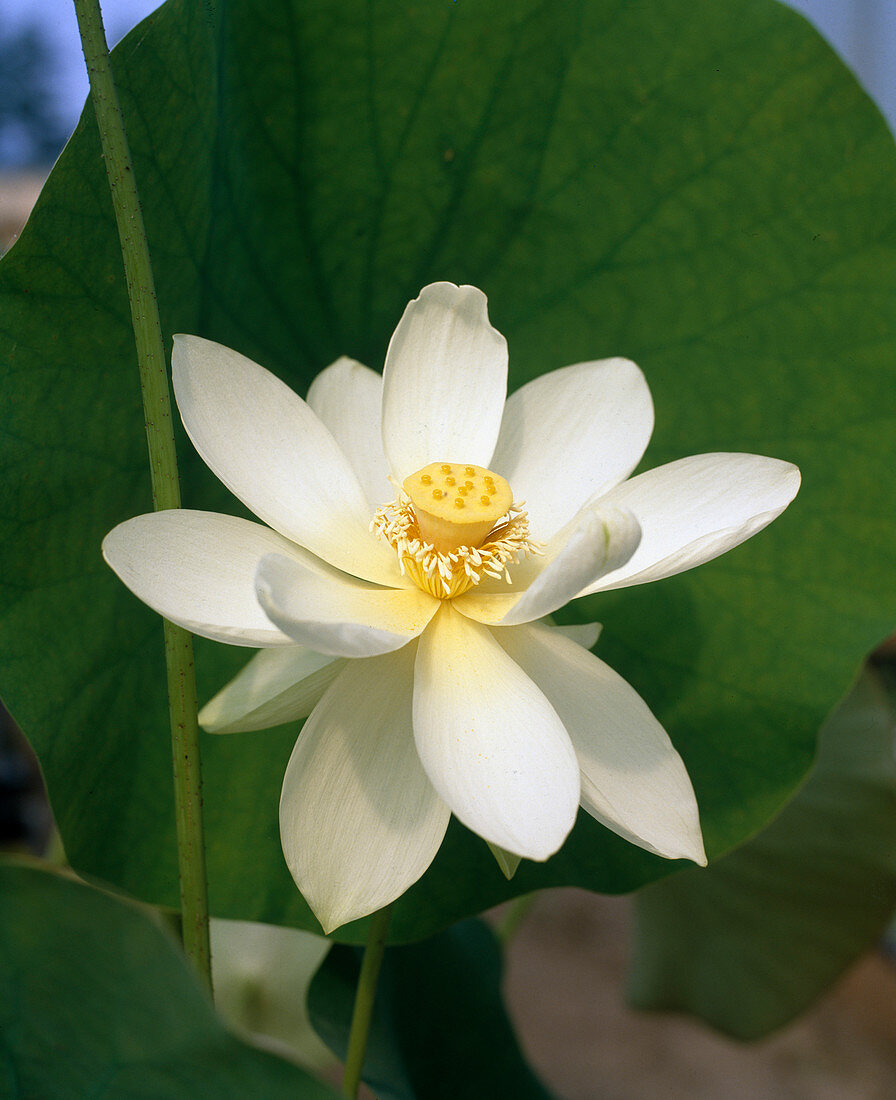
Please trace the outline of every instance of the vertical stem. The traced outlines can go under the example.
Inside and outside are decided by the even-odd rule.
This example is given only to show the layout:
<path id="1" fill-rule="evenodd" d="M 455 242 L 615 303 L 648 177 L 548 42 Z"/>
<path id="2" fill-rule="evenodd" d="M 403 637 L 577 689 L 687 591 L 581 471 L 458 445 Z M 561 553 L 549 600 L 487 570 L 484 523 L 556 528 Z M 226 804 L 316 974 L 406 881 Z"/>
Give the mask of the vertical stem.
<path id="1" fill-rule="evenodd" d="M 202 782 L 192 637 L 185 629 L 163 619 L 171 736 L 183 941 L 184 951 L 210 991 L 212 985 L 205 847 L 202 811 Z"/>
<path id="2" fill-rule="evenodd" d="M 73 0 L 81 38 L 121 246 L 137 352 L 155 510 L 180 507 L 180 495 L 165 353 L 145 230 L 123 120 L 111 68 L 99 0 Z M 195 680 L 191 636 L 183 629 L 165 620 L 164 631 L 171 728 L 184 947 L 206 984 L 211 985 L 208 915 Z"/>
<path id="3" fill-rule="evenodd" d="M 355 999 L 343 1080 L 343 1096 L 348 1100 L 355 1100 L 358 1093 L 372 1015 L 378 977 L 383 957 L 391 912 L 391 904 L 380 910 L 372 916 Z"/>
<path id="4" fill-rule="evenodd" d="M 506 947 L 512 939 L 519 926 L 528 915 L 531 908 L 536 899 L 537 895 L 535 891 L 517 898 L 511 903 L 504 917 L 495 929 L 495 936 L 502 946 Z"/>

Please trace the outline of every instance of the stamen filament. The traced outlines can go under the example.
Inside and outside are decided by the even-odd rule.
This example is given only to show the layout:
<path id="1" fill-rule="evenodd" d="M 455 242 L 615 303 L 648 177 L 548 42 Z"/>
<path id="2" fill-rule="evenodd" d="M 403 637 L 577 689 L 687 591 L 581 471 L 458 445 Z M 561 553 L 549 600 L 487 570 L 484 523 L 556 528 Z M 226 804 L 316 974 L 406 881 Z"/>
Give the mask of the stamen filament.
<path id="1" fill-rule="evenodd" d="M 402 575 L 409 576 L 420 588 L 441 599 L 452 598 L 462 594 L 480 583 L 486 577 L 513 583 L 507 567 L 519 562 L 521 557 L 544 552 L 541 545 L 530 539 L 528 519 L 520 504 L 514 502 L 479 546 L 460 545 L 448 550 L 440 550 L 422 537 L 414 506 L 407 493 L 401 490 L 398 499 L 379 509 L 370 525 L 372 531 L 384 538 L 396 551 Z"/>

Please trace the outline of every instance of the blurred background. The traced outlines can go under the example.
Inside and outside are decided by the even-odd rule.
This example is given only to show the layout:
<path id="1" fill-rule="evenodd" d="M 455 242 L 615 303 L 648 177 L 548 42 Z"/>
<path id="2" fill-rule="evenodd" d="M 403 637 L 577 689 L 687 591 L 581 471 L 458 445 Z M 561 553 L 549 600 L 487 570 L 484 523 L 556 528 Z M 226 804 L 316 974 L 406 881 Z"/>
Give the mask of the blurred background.
<path id="1" fill-rule="evenodd" d="M 634 1013 L 622 1001 L 631 902 L 569 890 L 540 895 L 508 951 L 507 995 L 525 1048 L 536 1069 L 561 1100 L 673 1098 L 876 1100 L 896 1095 L 896 970 L 885 949 L 864 959 L 815 1010 L 771 1038 L 745 1048 L 687 1019 Z M 51 167 L 77 122 L 88 90 L 73 9 L 68 0 L 3 0 L 0 10 L 0 253 L 9 248 L 22 228 Z M 789 0 L 835 47 L 896 130 L 896 0 Z M 0 849 L 43 853 L 53 834 L 37 764 L 0 704 Z M 157 5 L 155 0 L 102 0 L 109 45 L 116 43 Z"/>

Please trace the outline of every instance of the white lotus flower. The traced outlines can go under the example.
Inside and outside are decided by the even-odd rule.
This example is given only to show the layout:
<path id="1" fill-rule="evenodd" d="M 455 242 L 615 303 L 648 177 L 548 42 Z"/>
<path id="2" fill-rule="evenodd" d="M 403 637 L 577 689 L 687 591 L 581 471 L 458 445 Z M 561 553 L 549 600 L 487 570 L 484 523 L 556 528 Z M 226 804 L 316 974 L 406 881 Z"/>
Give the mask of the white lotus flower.
<path id="1" fill-rule="evenodd" d="M 662 856 L 705 863 L 696 799 L 684 766 L 663 728 L 634 690 L 591 652 L 594 628 L 553 628 L 545 618 L 576 596 L 659 579 L 707 561 L 761 530 L 787 506 L 799 487 L 799 472 L 790 463 L 747 454 L 711 454 L 682 459 L 627 480 L 643 454 L 654 424 L 650 392 L 638 367 L 624 359 L 579 363 L 532 380 L 506 400 L 507 343 L 488 321 L 485 296 L 474 288 L 438 282 L 409 304 L 389 345 L 383 375 L 343 358 L 317 376 L 305 402 L 270 373 L 230 349 L 196 337 L 176 336 L 173 359 L 175 394 L 187 433 L 209 467 L 264 524 L 206 512 L 175 510 L 140 516 L 117 526 L 103 542 L 106 560 L 135 594 L 161 614 L 201 636 L 261 650 L 203 710 L 200 721 L 213 732 L 255 729 L 309 716 L 285 772 L 280 811 L 283 851 L 296 882 L 327 931 L 393 901 L 424 873 L 441 844 L 451 812 L 489 843 L 508 874 L 521 857 L 544 861 L 562 846 L 580 806 L 621 837 Z"/>

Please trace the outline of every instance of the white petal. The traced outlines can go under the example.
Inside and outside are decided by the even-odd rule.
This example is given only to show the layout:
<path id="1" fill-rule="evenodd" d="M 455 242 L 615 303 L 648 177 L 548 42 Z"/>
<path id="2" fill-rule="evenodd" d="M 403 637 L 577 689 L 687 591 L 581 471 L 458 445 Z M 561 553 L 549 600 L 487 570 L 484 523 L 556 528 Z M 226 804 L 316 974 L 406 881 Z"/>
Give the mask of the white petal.
<path id="1" fill-rule="evenodd" d="M 553 707 L 526 674 L 508 657 L 487 628 L 463 617 L 446 603 L 419 641 L 415 677 L 414 704 L 414 734 L 422 763 L 437 791 L 462 823 L 486 840 L 514 854 L 542 861 L 558 850 L 574 823 L 579 799 L 579 768 L 568 736 Z"/>
<path id="2" fill-rule="evenodd" d="M 699 565 L 735 547 L 765 527 L 784 510 L 799 490 L 800 474 L 796 466 L 784 461 L 751 454 L 716 453 L 688 457 L 646 472 L 615 488 L 600 503 L 631 509 L 641 523 L 642 539 L 637 551 L 625 565 L 589 586 L 581 595 L 662 579 Z"/>
<path id="3" fill-rule="evenodd" d="M 293 645 L 292 639 L 275 627 L 258 604 L 255 592 L 255 573 L 261 559 L 272 551 L 295 558 L 306 553 L 267 527 L 236 517 L 213 513 L 174 509 L 134 517 L 113 529 L 103 541 L 102 550 L 108 564 L 137 597 L 166 618 L 199 635 L 235 645 L 258 647 Z"/>
<path id="4" fill-rule="evenodd" d="M 602 632 L 602 624 L 598 622 L 565 625 L 547 624 L 554 630 L 587 650 L 592 650 Z"/>
<path id="5" fill-rule="evenodd" d="M 344 661 L 317 653 L 302 646 L 291 645 L 286 647 L 260 650 L 236 676 L 203 707 L 199 714 L 199 724 L 209 733 L 228 733 L 265 729 L 307 717 L 344 666 Z"/>
<path id="6" fill-rule="evenodd" d="M 194 336 L 176 336 L 172 358 L 174 390 L 185 427 L 200 456 L 232 493 L 271 527 L 340 569 L 379 583 L 397 583 L 398 570 L 394 554 L 368 531 L 372 512 L 351 466 L 326 427 L 300 397 L 274 375 L 233 350 Z"/>
<path id="7" fill-rule="evenodd" d="M 364 491 L 372 511 L 395 496 L 395 491 L 388 479 L 389 466 L 383 451 L 381 424 L 383 380 L 381 375 L 352 359 L 343 356 L 316 376 L 308 391 L 307 403 L 328 429 L 349 461 Z"/>
<path id="8" fill-rule="evenodd" d="M 411 725 L 414 645 L 396 653 L 349 663 L 305 724 L 289 762 L 284 779 L 280 808 L 281 839 L 287 864 L 300 889 L 326 932 L 377 910 L 396 899 L 425 872 L 442 842 L 450 812 L 435 793 L 417 757 Z"/>
<path id="9" fill-rule="evenodd" d="M 416 588 L 394 589 L 374 587 L 335 571 L 324 572 L 312 570 L 304 564 L 273 553 L 260 561 L 256 578 L 256 591 L 259 602 L 271 621 L 295 641 L 320 653 L 348 657 L 368 657 L 398 649 L 421 633 L 439 606 L 438 600 Z"/>
<path id="10" fill-rule="evenodd" d="M 510 656 L 530 675 L 554 705 L 572 739 L 581 767 L 583 808 L 616 833 L 639 846 L 668 858 L 685 858 L 706 865 L 695 794 L 683 763 L 665 732 L 642 699 L 626 681 L 595 656 L 556 632 L 534 624 L 495 633 Z"/>
<path id="11" fill-rule="evenodd" d="M 510 568 L 515 583 L 510 591 L 494 592 L 494 584 L 484 591 L 477 587 L 455 600 L 455 607 L 465 615 L 489 624 L 508 626 L 531 621 L 550 614 L 577 596 L 586 586 L 628 560 L 636 549 L 640 538 L 640 527 L 631 512 L 606 507 L 600 502 L 596 505 L 588 504 L 549 544 L 543 557 L 531 558 L 520 566 Z"/>
<path id="12" fill-rule="evenodd" d="M 653 406 L 648 386 L 640 369 L 627 359 L 614 359 L 576 364 L 538 377 L 514 392 L 507 401 L 492 467 L 509 481 L 516 499 L 525 500 L 533 538 L 545 541 L 567 523 L 588 499 L 611 488 L 627 477 L 640 461 L 653 430 Z"/>
<path id="13" fill-rule="evenodd" d="M 425 287 L 417 298 L 408 305 L 391 340 L 384 367 L 383 444 L 394 475 L 400 481 L 432 461 L 467 463 L 488 467 L 498 436 L 507 383 L 507 342 L 488 322 L 486 297 L 479 289 L 442 282 Z"/>

